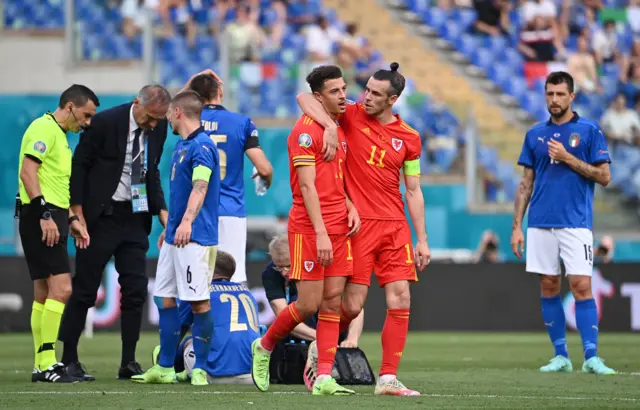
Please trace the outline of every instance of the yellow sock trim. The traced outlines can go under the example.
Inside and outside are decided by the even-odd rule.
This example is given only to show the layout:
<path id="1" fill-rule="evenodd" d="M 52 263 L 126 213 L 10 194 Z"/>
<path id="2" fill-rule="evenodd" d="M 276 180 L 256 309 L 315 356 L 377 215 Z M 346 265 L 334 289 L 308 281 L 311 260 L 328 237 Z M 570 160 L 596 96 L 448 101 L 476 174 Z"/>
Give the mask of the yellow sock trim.
<path id="1" fill-rule="evenodd" d="M 41 331 L 42 314 L 44 309 L 44 305 L 38 302 L 34 301 L 32 307 L 31 317 L 30 322 L 33 338 L 34 346 L 34 368 L 39 369 L 40 361 L 40 356 L 38 352 L 42 342 Z"/>
<path id="2" fill-rule="evenodd" d="M 46 369 L 56 363 L 57 364 L 55 347 L 63 311 L 64 311 L 65 304 L 55 300 L 47 299 L 44 306 L 44 311 L 42 315 L 41 327 L 42 329 L 42 337 L 40 349 L 40 365 L 42 369 Z"/>

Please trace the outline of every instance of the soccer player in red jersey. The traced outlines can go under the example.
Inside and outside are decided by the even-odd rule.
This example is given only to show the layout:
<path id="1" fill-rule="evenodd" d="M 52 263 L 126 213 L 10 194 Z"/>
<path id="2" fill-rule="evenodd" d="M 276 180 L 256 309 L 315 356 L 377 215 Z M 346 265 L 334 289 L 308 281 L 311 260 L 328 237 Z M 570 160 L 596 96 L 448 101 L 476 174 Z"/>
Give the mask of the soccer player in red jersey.
<path id="1" fill-rule="evenodd" d="M 346 135 L 348 144 L 346 182 L 347 193 L 360 214 L 362 226 L 358 235 L 353 237 L 354 273 L 349 279 L 341 309 L 341 332 L 358 315 L 364 305 L 370 284 L 371 272 L 375 271 L 378 284 L 385 289 L 388 310 L 381 337 L 383 353 L 380 375 L 375 390 L 376 394 L 408 396 L 418 396 L 419 392 L 406 388 L 396 377 L 398 365 L 407 339 L 410 309 L 410 282 L 417 281 L 416 266 L 421 270 L 431 261 L 425 226 L 424 200 L 419 181 L 420 174 L 419 157 L 421 153 L 421 136 L 391 110 L 404 88 L 406 79 L 397 71 L 399 64 L 391 63 L 391 70 L 379 70 L 369 79 L 365 91 L 364 105 L 348 101 L 345 113 L 340 116 L 339 123 Z M 325 127 L 335 128 L 334 122 L 309 94 L 299 94 L 298 99 L 299 105 L 306 114 Z M 417 245 L 413 248 L 410 228 L 406 219 L 400 185 L 400 170 L 403 170 L 408 210 L 417 235 Z M 332 131 L 324 135 L 336 134 Z"/>
<path id="2" fill-rule="evenodd" d="M 342 131 L 338 130 L 339 147 L 332 162 L 323 161 L 323 127 L 304 114 L 297 122 L 287 139 L 290 162 L 290 180 L 293 197 L 293 205 L 289 214 L 288 230 L 291 261 L 290 279 L 297 281 L 298 299 L 279 314 L 262 339 L 257 340 L 252 344 L 253 355 L 252 378 L 258 390 L 265 391 L 269 388 L 269 356 L 275 345 L 290 333 L 298 324 L 319 311 L 317 330 L 317 378 L 311 387 L 313 395 L 351 395 L 355 392 L 338 385 L 331 376 L 339 337 L 341 299 L 348 278 L 353 273 L 353 260 L 350 237 L 360 229 L 360 222 L 357 211 L 346 196 L 344 180 L 344 171 L 347 147 Z M 314 97 L 329 118 L 333 118 L 334 124 L 338 117 L 346 108 L 346 87 L 340 68 L 333 66 L 322 66 L 315 69 L 306 77 Z"/>

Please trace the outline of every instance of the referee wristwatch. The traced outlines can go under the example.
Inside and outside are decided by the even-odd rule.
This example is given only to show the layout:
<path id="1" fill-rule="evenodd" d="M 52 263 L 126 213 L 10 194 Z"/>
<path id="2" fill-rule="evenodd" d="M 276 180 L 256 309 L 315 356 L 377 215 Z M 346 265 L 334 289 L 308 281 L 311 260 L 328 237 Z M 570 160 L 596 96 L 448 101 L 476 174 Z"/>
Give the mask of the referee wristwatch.
<path id="1" fill-rule="evenodd" d="M 44 213 L 43 211 L 40 218 L 44 220 L 50 220 L 52 219 L 52 215 L 50 211 L 49 210 L 45 210 Z"/>

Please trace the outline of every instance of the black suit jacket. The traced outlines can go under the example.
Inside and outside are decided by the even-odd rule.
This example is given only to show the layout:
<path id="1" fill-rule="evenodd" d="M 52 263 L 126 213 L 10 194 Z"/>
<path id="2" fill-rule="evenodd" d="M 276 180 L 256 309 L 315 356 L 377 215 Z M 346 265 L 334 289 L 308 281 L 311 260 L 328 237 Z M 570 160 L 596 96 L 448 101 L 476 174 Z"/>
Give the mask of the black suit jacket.
<path id="1" fill-rule="evenodd" d="M 84 217 L 89 228 L 96 222 L 106 206 L 108 206 L 119 184 L 124 166 L 129 130 L 130 109 L 133 103 L 127 103 L 98 113 L 92 120 L 91 127 L 82 133 L 73 157 L 70 185 L 71 197 L 71 205 L 82 205 Z M 146 214 L 146 231 L 150 234 L 152 223 L 152 215 L 158 215 L 161 209 L 167 209 L 161 184 L 158 167 L 167 135 L 167 120 L 161 120 L 153 130 L 146 130 L 145 134 L 148 139 L 148 160 L 147 187 L 148 201 L 150 212 Z"/>

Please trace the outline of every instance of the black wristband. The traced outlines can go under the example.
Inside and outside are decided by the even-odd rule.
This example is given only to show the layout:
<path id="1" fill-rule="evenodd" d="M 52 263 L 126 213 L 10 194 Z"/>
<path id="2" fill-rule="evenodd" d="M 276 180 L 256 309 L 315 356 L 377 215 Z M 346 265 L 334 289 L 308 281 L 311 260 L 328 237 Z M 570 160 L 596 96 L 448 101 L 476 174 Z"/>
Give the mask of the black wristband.
<path id="1" fill-rule="evenodd" d="M 75 215 L 71 216 L 68 220 L 68 224 L 71 225 L 73 221 L 78 221 L 80 220 L 78 216 Z"/>
<path id="2" fill-rule="evenodd" d="M 37 211 L 39 215 L 43 215 L 46 212 L 50 211 L 50 210 L 43 196 L 39 196 L 32 199 L 31 198 L 30 204 L 39 211 Z"/>

